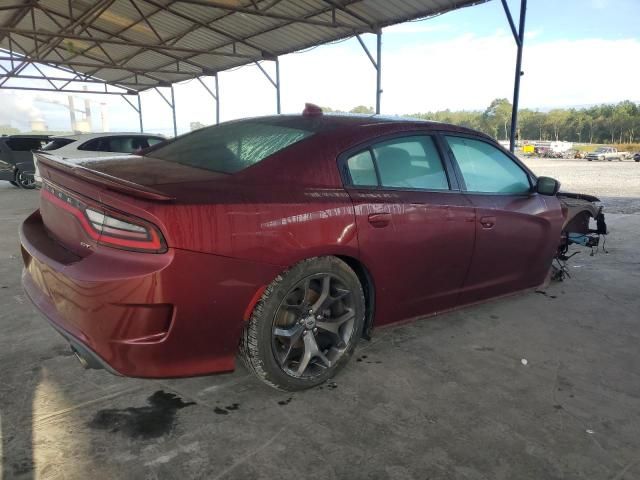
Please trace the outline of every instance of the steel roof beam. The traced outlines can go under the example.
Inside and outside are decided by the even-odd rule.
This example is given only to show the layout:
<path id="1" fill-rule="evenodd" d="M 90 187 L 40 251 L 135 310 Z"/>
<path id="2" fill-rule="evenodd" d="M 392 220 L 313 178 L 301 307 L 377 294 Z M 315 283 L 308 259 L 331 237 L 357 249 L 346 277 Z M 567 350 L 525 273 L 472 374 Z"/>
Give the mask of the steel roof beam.
<path id="1" fill-rule="evenodd" d="M 372 30 L 376 30 L 376 25 L 372 24 L 365 18 L 355 12 L 353 12 L 347 8 L 347 6 L 341 4 L 334 0 L 322 0 L 326 3 L 348 15 L 362 23 L 368 27 Z"/>
<path id="2" fill-rule="evenodd" d="M 124 40 L 108 39 L 85 37 L 77 35 L 42 31 L 34 31 L 5 27 L 0 27 L 0 32 L 9 33 L 24 36 L 29 36 L 57 38 L 74 40 L 97 44 L 98 42 L 115 45 L 139 47 L 148 50 L 152 50 L 161 53 L 166 50 L 197 55 L 209 55 L 249 59 L 252 60 L 256 57 L 244 54 L 220 52 L 182 47 L 159 45 Z"/>
<path id="3" fill-rule="evenodd" d="M 21 8 L 21 10 L 15 13 L 7 22 L 5 26 L 15 25 L 23 19 L 29 12 L 34 2 L 29 0 L 26 0 L 22 5 L 17 8 Z M 7 35 L 4 33 L 0 32 L 0 41 L 4 40 Z"/>
<path id="4" fill-rule="evenodd" d="M 140 16 L 141 20 L 142 18 L 146 24 L 156 37 L 160 43 L 164 43 L 164 39 L 160 36 L 158 32 L 141 10 L 135 2 L 135 0 L 129 0 L 129 1 Z"/>
<path id="5" fill-rule="evenodd" d="M 195 72 L 182 72 L 174 70 L 134 68 L 125 66 L 111 65 L 107 63 L 100 64 L 76 61 L 54 60 L 35 58 L 31 58 L 28 60 L 56 68 L 61 65 L 64 66 L 74 66 L 86 68 L 111 69 L 116 70 L 124 70 L 130 72 L 132 77 L 135 74 L 143 75 L 149 73 L 182 75 L 186 77 L 195 75 Z M 0 57 L 0 60 L 10 61 L 11 57 L 7 56 L 5 57 Z M 162 80 L 152 79 L 157 82 L 162 82 Z M 88 73 L 83 73 L 83 75 L 92 76 Z"/>
<path id="6" fill-rule="evenodd" d="M 123 95 L 135 95 L 138 93 L 134 91 L 119 92 L 109 91 L 97 91 L 74 89 L 64 89 L 64 90 L 49 88 L 23 87 L 14 86 L 2 86 L 0 89 L 13 90 L 36 91 L 68 93 L 92 94 Z"/>
<path id="7" fill-rule="evenodd" d="M 89 36 L 94 37 L 89 30 L 89 28 L 98 32 L 111 36 L 111 38 L 117 38 L 129 42 L 126 38 L 120 36 L 120 34 L 114 34 L 92 24 L 84 28 Z M 71 57 L 63 57 L 56 49 L 54 52 L 64 60 L 71 60 L 80 56 L 86 56 L 97 61 L 103 61 L 86 53 L 96 47 L 92 46 L 72 55 Z M 67 20 L 72 20 L 72 17 L 68 17 L 38 4 L 39 9 L 58 25 L 61 25 L 51 15 L 56 15 Z M 136 54 L 126 57 L 126 60 L 120 59 L 116 62 L 104 49 L 99 43 L 98 47 L 111 61 L 111 65 L 122 64 L 122 65 L 138 54 L 144 52 L 144 49 L 139 50 Z M 149 73 L 143 73 L 141 74 L 156 82 L 162 81 Z M 126 31 L 134 25 L 140 24 L 142 20 L 138 20 L 121 31 Z M 185 63 L 189 64 L 197 68 L 202 68 L 199 64 L 185 60 Z M 179 57 L 171 55 L 166 52 L 163 52 L 164 55 L 177 60 L 183 60 Z M 97 68 L 89 73 L 93 75 L 98 72 L 101 68 Z M 125 76 L 121 80 L 128 79 L 131 75 Z"/>
<path id="8" fill-rule="evenodd" d="M 260 47 L 245 41 L 238 37 L 225 31 L 210 25 L 209 23 L 202 21 L 194 17 L 175 10 L 175 9 L 169 6 L 165 8 L 166 11 L 184 20 L 194 23 L 200 27 L 211 31 L 217 34 L 222 35 L 238 43 L 241 43 L 260 52 L 266 50 Z M 143 0 L 144 2 L 157 7 L 161 5 L 156 0 Z M 269 53 L 273 55 L 272 51 L 267 53 Z"/>
<path id="9" fill-rule="evenodd" d="M 201 6 L 217 8 L 222 10 L 267 18 L 289 22 L 332 28 L 341 28 L 354 29 L 353 25 L 316 20 L 306 17 L 294 17 L 285 15 L 270 13 L 265 11 L 237 6 L 233 6 L 213 0 L 177 0 L 177 3 L 183 3 Z M 309 16 L 317 16 L 327 12 L 322 11 Z"/>
<path id="10" fill-rule="evenodd" d="M 294 22 L 287 22 L 279 25 L 267 28 L 253 34 L 243 37 L 243 40 L 246 41 L 254 37 L 265 34 L 278 29 L 289 25 Z M 328 8 L 306 15 L 310 17 L 314 16 L 331 11 L 332 9 Z M 359 32 L 358 29 L 354 29 L 351 26 L 351 30 L 347 36 L 356 34 Z M 223 15 L 217 19 L 210 22 L 211 23 L 227 16 L 233 14 L 233 12 Z M 351 0 L 349 4 L 350 5 L 361 2 L 363 0 Z M 173 63 L 168 63 L 159 66 L 158 68 L 165 68 Z M 233 42 L 226 44 L 217 48 L 224 48 L 225 46 L 229 46 Z M 256 61 L 260 59 L 252 59 Z"/>
<path id="11" fill-rule="evenodd" d="M 85 78 L 87 79 L 80 78 L 54 77 L 47 75 L 40 76 L 34 75 L 10 74 L 8 70 L 0 65 L 0 67 L 7 73 L 0 73 L 0 78 L 11 78 L 27 80 L 46 80 L 72 83 L 76 82 L 89 83 L 102 84 L 106 83 L 112 85 L 107 81 L 91 78 Z M 131 82 L 119 82 L 119 85 L 126 86 L 140 86 L 147 87 L 150 85 Z M 37 70 L 36 63 L 31 63 L 36 68 Z"/>
<path id="12" fill-rule="evenodd" d="M 270 27 L 254 34 L 240 39 L 238 41 L 246 42 L 252 37 L 267 33 L 282 27 L 289 25 L 294 22 L 288 22 L 272 27 Z M 182 32 L 172 38 L 164 40 L 167 43 L 176 42 L 187 34 L 197 29 L 192 26 L 184 32 Z M 315 16 L 328 12 L 332 9 L 328 8 L 307 15 L 303 18 Z M 236 12 L 232 11 L 206 23 L 209 25 L 227 16 L 231 15 Z M 125 62 L 143 52 L 143 49 L 129 56 L 119 60 L 121 62 Z M 166 68 L 174 63 L 170 62 L 156 68 Z M 223 48 L 233 44 L 235 40 L 232 41 L 217 48 Z M 194 56 L 190 56 L 181 60 L 186 61 L 190 60 Z M 122 77 L 118 80 L 124 80 L 131 77 L 130 76 Z M 362 0 L 355 0 L 348 3 L 351 4 L 356 3 Z M 356 33 L 358 30 L 351 26 L 349 28 Z M 159 9 L 147 16 L 149 17 L 161 10 Z M 177 0 L 169 3 L 168 6 L 175 4 Z M 198 65 L 199 68 L 204 68 L 206 67 Z M 96 70 L 92 72 L 94 74 L 98 71 Z M 194 77 L 198 75 L 194 74 L 191 76 Z M 126 28 L 131 28 L 132 24 Z M 173 14 L 175 12 L 171 11 L 169 12 Z M 259 59 L 253 58 L 254 61 Z"/>

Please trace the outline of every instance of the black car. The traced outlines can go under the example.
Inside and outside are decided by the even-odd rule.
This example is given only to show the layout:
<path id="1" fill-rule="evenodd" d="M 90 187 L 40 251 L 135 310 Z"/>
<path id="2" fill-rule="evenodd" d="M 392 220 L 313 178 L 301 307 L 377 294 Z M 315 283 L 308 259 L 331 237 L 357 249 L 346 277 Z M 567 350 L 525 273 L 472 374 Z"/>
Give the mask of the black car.
<path id="1" fill-rule="evenodd" d="M 45 135 L 11 135 L 11 136 L 0 136 L 0 180 L 8 181 L 14 185 L 23 188 L 30 189 L 35 187 L 34 178 L 34 167 L 32 150 L 39 150 L 48 142 L 50 137 Z"/>
<path id="2" fill-rule="evenodd" d="M 633 160 L 636 162 L 640 162 L 640 152 L 633 154 Z"/>

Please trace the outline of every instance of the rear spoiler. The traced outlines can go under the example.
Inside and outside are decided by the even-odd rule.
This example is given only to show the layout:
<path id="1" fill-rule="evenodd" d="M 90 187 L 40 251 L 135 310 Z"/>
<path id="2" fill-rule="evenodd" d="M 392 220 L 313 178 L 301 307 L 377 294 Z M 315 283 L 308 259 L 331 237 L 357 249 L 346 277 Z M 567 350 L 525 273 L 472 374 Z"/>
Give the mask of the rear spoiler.
<path id="1" fill-rule="evenodd" d="M 63 161 L 62 157 L 49 154 L 45 152 L 36 150 L 32 152 L 36 157 L 39 163 L 53 169 L 61 172 L 79 177 L 90 183 L 101 186 L 113 191 L 124 193 L 133 197 L 157 201 L 174 201 L 175 197 L 170 196 L 152 188 L 122 179 L 100 172 L 78 165 L 71 164 Z"/>

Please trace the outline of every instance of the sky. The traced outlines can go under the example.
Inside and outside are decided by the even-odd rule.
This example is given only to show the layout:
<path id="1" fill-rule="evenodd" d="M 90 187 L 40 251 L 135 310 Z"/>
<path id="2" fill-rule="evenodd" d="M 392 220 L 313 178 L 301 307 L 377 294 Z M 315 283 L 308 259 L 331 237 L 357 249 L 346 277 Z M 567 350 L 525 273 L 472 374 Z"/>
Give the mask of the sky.
<path id="1" fill-rule="evenodd" d="M 512 98 L 516 52 L 515 43 L 499 0 L 493 0 L 488 3 L 448 13 L 432 18 L 389 27 L 383 30 L 382 65 L 382 114 L 398 115 L 440 110 L 484 110 L 494 98 Z M 528 0 L 520 107 L 545 110 L 557 107 L 576 107 L 630 100 L 640 102 L 640 34 L 638 30 L 640 0 Z M 299 113 L 307 102 L 347 111 L 358 105 L 374 106 L 375 102 L 375 70 L 355 38 L 280 57 L 282 113 Z M 254 65 L 219 74 L 221 120 L 276 113 L 275 89 Z M 29 130 L 29 118 L 41 117 L 51 130 L 70 130 L 69 111 L 59 104 L 67 102 L 66 94 L 26 93 L 0 90 L 0 124 L 9 124 L 22 130 Z M 200 84 L 194 80 L 175 86 L 178 133 L 189 132 L 191 121 L 209 125 L 215 121 L 215 104 Z M 93 130 L 127 131 L 138 129 L 138 114 L 119 97 L 92 95 Z M 141 94 L 144 131 L 173 135 L 171 110 L 154 90 Z M 363 40 L 375 53 L 375 35 L 363 35 Z M 517 23 L 520 1 L 508 0 Z M 264 68 L 273 73 L 273 62 L 264 62 Z M 82 103 L 83 95 L 77 95 L 76 104 Z"/>

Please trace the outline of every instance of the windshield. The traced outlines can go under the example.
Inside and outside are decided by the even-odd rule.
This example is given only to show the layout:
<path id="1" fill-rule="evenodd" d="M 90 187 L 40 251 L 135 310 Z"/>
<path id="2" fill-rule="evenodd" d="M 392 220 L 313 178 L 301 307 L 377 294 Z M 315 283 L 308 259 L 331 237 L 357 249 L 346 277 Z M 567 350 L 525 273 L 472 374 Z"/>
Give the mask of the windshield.
<path id="1" fill-rule="evenodd" d="M 238 121 L 205 128 L 178 137 L 174 140 L 145 150 L 144 154 L 156 158 L 208 170 L 225 173 L 234 173 L 249 167 L 274 154 L 312 135 L 322 128 L 323 123 L 308 118 L 292 117 L 267 117 Z"/>

